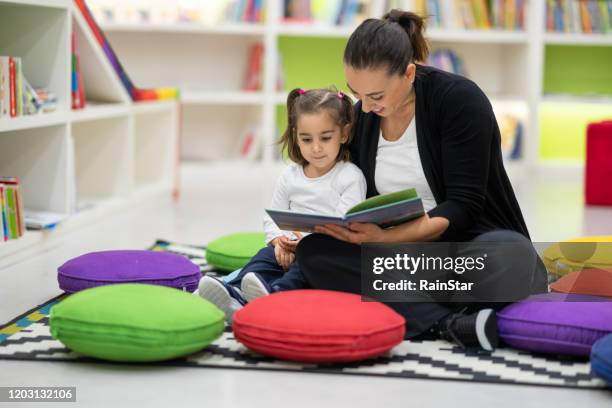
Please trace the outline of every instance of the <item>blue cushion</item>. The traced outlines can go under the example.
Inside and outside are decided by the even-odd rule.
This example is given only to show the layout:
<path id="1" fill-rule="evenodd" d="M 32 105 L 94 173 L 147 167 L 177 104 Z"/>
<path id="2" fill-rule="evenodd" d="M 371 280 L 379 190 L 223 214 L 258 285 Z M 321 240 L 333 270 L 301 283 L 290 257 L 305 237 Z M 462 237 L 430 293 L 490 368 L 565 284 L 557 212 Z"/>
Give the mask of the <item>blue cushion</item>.
<path id="1" fill-rule="evenodd" d="M 602 338 L 595 343 L 592 349 L 591 356 L 591 364 L 593 373 L 605 380 L 612 387 L 612 333 Z"/>

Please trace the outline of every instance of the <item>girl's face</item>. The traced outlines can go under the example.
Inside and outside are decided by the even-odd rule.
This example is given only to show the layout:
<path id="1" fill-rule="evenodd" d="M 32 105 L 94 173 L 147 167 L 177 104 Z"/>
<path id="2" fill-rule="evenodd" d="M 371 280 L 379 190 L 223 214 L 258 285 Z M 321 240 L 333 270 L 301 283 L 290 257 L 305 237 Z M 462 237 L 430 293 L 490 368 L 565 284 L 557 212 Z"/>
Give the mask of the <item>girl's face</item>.
<path id="1" fill-rule="evenodd" d="M 306 167 L 310 171 L 312 176 L 317 177 L 323 175 L 333 168 L 342 144 L 347 141 L 348 133 L 347 135 L 348 127 L 343 131 L 328 113 L 324 111 L 313 113 L 305 113 L 299 114 L 297 121 L 297 140 L 300 151 L 303 157 L 308 163 Z"/>
<path id="2" fill-rule="evenodd" d="M 413 64 L 409 64 L 404 75 L 388 75 L 385 68 L 371 69 L 355 69 L 349 66 L 345 65 L 344 69 L 348 87 L 352 92 L 356 98 L 362 101 L 362 110 L 367 113 L 373 112 L 382 117 L 388 117 L 399 111 L 406 102 L 412 89 L 412 85 L 416 71 L 416 66 Z"/>

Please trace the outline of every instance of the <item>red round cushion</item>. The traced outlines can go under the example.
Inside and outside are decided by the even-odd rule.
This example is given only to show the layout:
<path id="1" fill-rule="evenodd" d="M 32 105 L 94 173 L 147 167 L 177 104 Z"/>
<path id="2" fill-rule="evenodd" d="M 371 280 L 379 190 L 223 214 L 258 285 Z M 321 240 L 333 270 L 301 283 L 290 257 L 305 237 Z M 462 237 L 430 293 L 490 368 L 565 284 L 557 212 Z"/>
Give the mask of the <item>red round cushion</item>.
<path id="1" fill-rule="evenodd" d="M 237 312 L 233 319 L 233 329 L 235 338 L 253 351 L 280 359 L 314 363 L 356 361 L 378 356 L 386 352 L 402 341 L 405 333 L 405 319 L 388 306 L 377 302 L 363 302 L 359 295 L 346 293 L 320 290 L 293 290 L 277 293 L 256 299 Z"/>
<path id="2" fill-rule="evenodd" d="M 562 293 L 580 294 L 607 297 L 612 297 L 612 270 L 606 269 L 585 269 L 567 274 L 550 285 L 552 291 Z"/>

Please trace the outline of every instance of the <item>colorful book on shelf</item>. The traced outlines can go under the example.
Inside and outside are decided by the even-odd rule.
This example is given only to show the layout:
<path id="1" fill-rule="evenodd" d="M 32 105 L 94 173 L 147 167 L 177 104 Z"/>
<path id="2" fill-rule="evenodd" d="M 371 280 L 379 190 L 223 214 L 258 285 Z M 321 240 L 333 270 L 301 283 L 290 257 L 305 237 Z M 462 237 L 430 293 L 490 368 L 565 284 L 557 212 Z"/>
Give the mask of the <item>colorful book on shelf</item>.
<path id="1" fill-rule="evenodd" d="M 131 97 L 135 101 L 171 99 L 178 99 L 179 95 L 178 90 L 170 91 L 169 88 L 143 89 L 136 87 L 119 61 L 115 53 L 107 39 L 95 20 L 84 0 L 74 0 L 78 8 L 82 14 L 98 43 L 102 48 L 113 68 Z"/>
<path id="2" fill-rule="evenodd" d="M 46 111 L 51 111 L 56 109 L 57 99 L 53 93 L 47 92 L 52 98 L 48 104 L 43 104 L 36 90 L 32 87 L 23 73 L 23 61 L 21 57 L 7 56 L 0 56 L 0 117 L 18 117 L 24 115 L 30 115 L 38 113 L 44 106 Z"/>
<path id="3" fill-rule="evenodd" d="M 0 183 L 0 241 L 7 241 L 9 236 L 8 229 L 5 207 L 6 207 L 5 203 L 4 194 L 4 186 Z"/>
<path id="4" fill-rule="evenodd" d="M 6 117 L 10 116 L 10 78 L 9 57 L 5 56 L 0 56 L 0 117 Z"/>
<path id="5" fill-rule="evenodd" d="M 53 229 L 61 222 L 69 217 L 70 215 L 51 212 L 43 211 L 39 211 L 25 210 L 24 215 L 24 222 L 27 229 L 36 230 L 49 229 Z"/>
<path id="6" fill-rule="evenodd" d="M 357 222 L 362 223 L 374 223 L 384 228 L 408 222 L 424 215 L 424 210 L 422 202 L 418 196 L 415 189 L 409 189 L 372 197 L 358 204 L 350 209 L 342 216 L 335 216 L 323 214 L 317 214 L 301 213 L 284 210 L 266 209 L 267 213 L 281 230 L 312 232 L 317 225 L 332 224 L 347 227 L 351 223 Z"/>
<path id="7" fill-rule="evenodd" d="M 86 108 L 86 101 L 82 73 L 80 69 L 80 60 L 77 53 L 76 36 L 76 32 L 73 31 L 71 38 L 71 89 L 72 109 L 75 110 Z"/>
<path id="8" fill-rule="evenodd" d="M 249 47 L 247 66 L 247 71 L 246 71 L 243 89 L 247 91 L 257 91 L 261 89 L 262 62 L 264 51 L 262 42 L 258 42 Z"/>
<path id="9" fill-rule="evenodd" d="M 23 220 L 23 197 L 21 193 L 21 189 L 18 178 L 12 177 L 0 177 L 0 186 L 2 187 L 3 203 L 3 222 L 6 226 L 5 235 L 5 239 L 16 239 L 24 235 L 25 227 Z"/>

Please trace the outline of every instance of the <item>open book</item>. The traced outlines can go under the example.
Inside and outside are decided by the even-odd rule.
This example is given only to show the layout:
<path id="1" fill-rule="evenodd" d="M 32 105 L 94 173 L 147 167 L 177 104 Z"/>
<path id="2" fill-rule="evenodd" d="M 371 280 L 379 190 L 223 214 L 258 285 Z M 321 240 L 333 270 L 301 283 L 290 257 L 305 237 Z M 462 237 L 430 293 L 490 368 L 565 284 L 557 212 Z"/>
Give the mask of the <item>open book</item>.
<path id="1" fill-rule="evenodd" d="M 312 232 L 317 225 L 332 224 L 348 227 L 350 223 L 356 222 L 363 223 L 374 223 L 383 228 L 400 224 L 418 218 L 425 214 L 422 202 L 418 196 L 415 189 L 408 189 L 372 197 L 360 203 L 348 210 L 344 216 L 334 216 L 319 214 L 313 214 L 301 213 L 285 210 L 265 209 L 268 214 L 281 230 Z"/>

